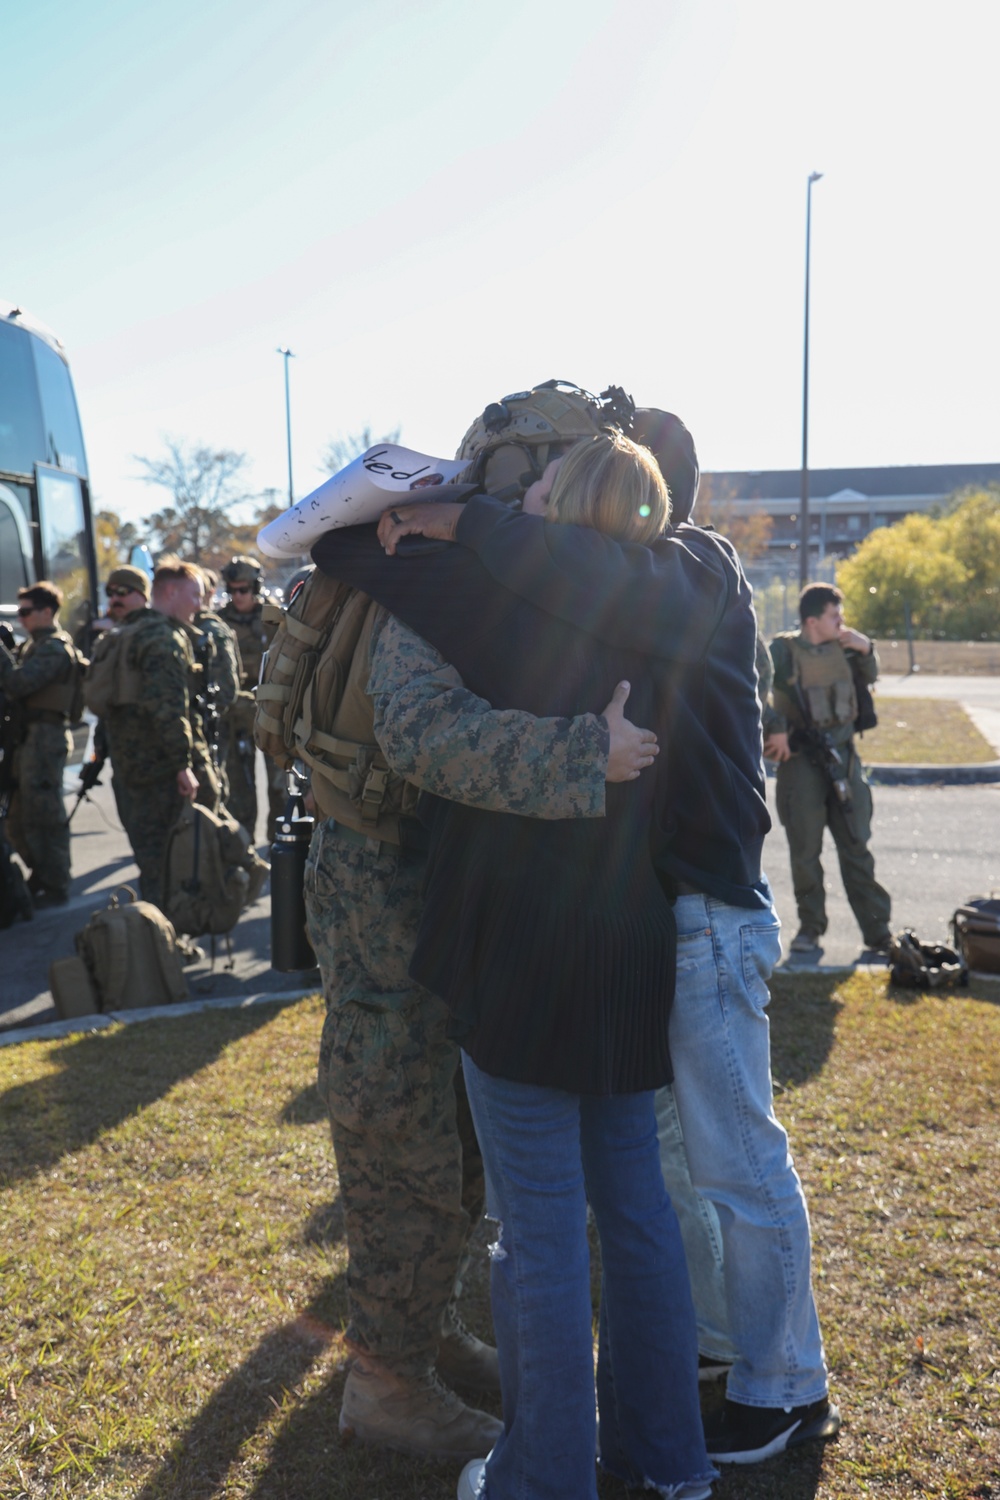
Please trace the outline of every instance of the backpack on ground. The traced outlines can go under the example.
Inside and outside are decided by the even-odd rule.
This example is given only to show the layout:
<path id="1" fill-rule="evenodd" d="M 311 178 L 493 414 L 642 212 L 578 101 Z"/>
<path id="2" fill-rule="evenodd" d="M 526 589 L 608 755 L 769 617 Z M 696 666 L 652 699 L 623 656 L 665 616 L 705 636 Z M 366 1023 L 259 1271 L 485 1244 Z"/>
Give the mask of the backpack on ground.
<path id="1" fill-rule="evenodd" d="M 248 835 L 229 815 L 219 816 L 196 803 L 186 802 L 168 835 L 164 857 L 163 908 L 177 932 L 194 937 L 204 934 L 216 935 L 231 932 L 245 906 L 257 897 L 270 868 L 250 847 Z"/>
<path id="2" fill-rule="evenodd" d="M 923 943 L 912 930 L 907 929 L 892 935 L 889 953 L 890 979 L 894 985 L 920 990 L 960 987 L 968 981 L 968 968 L 959 953 L 947 946 Z"/>
<path id="3" fill-rule="evenodd" d="M 971 898 L 953 914 L 952 925 L 956 947 L 970 969 L 991 973 L 1000 973 L 1000 898 L 992 895 L 984 898 Z"/>
<path id="4" fill-rule="evenodd" d="M 74 941 L 92 986 L 97 1005 L 103 1011 L 164 1005 L 185 999 L 188 993 L 174 927 L 161 911 L 150 903 L 138 900 L 131 886 L 118 888 L 129 898 L 123 903 L 115 891 L 104 910 L 96 912 Z M 83 989 L 78 970 L 53 974 L 55 963 L 49 975 L 57 981 L 52 993 L 59 1009 L 61 995 L 79 995 Z M 83 1013 L 79 1009 L 59 1012 L 63 1014 Z"/>

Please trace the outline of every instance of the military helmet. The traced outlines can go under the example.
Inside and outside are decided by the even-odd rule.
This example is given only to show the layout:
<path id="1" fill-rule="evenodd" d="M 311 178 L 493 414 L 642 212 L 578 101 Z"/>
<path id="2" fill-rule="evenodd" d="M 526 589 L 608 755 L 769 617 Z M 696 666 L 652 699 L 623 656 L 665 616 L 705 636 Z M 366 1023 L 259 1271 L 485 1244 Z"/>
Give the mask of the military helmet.
<path id="1" fill-rule="evenodd" d="M 261 585 L 261 565 L 257 559 L 248 555 L 236 555 L 221 569 L 221 578 L 227 586 L 237 582 L 250 583 L 253 587 L 254 593 L 259 593 Z"/>
<path id="2" fill-rule="evenodd" d="M 466 432 L 455 458 L 469 460 L 469 467 L 460 478 L 480 484 L 488 493 L 506 501 L 517 500 L 532 483 L 542 475 L 549 461 L 575 442 L 612 429 L 628 433 L 635 408 L 632 399 L 619 387 L 610 387 L 598 397 L 569 382 L 551 380 L 529 390 L 514 393 L 488 405 Z"/>

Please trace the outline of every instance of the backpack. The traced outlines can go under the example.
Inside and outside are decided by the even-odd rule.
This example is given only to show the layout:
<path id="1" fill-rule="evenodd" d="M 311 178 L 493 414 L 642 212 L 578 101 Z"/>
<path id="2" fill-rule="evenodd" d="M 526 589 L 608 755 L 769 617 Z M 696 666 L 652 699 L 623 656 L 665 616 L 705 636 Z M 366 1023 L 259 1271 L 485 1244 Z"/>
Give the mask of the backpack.
<path id="1" fill-rule="evenodd" d="M 250 849 L 248 835 L 230 815 L 218 816 L 199 804 L 186 802 L 168 835 L 164 854 L 163 908 L 177 932 L 192 936 L 225 934 L 232 930 L 245 906 L 257 896 L 270 867 Z"/>
<path id="2" fill-rule="evenodd" d="M 1000 973 L 1000 899 L 992 895 L 988 898 L 971 898 L 953 914 L 952 925 L 956 947 L 970 969 L 991 973 Z"/>
<path id="3" fill-rule="evenodd" d="M 968 969 L 959 954 L 948 946 L 922 943 L 912 930 L 907 929 L 893 935 L 889 949 L 890 982 L 898 986 L 920 990 L 960 987 L 968 982 Z"/>
<path id="4" fill-rule="evenodd" d="M 128 665 L 127 650 L 129 641 L 147 623 L 144 618 L 129 625 L 111 628 L 98 637 L 83 679 L 82 694 L 87 709 L 97 717 L 103 717 L 110 707 L 140 702 L 142 679 L 140 671 Z"/>
<path id="5" fill-rule="evenodd" d="M 360 832 L 393 843 L 400 843 L 400 818 L 415 813 L 418 791 L 391 770 L 374 737 L 372 704 L 367 694 L 368 648 L 377 608 L 368 596 L 315 570 L 293 599 L 263 659 L 255 713 L 254 738 L 259 747 L 287 769 L 298 759 L 309 768 L 313 796 L 321 818 L 333 817 Z"/>
<path id="6" fill-rule="evenodd" d="M 105 910 L 98 911 L 75 937 L 77 951 L 89 974 L 99 1006 L 104 1011 L 155 1006 L 183 1000 L 188 994 L 174 928 L 165 915 L 154 905 L 137 899 L 132 887 L 123 886 L 118 889 L 128 895 L 127 904 L 120 903 L 118 891 L 112 894 Z"/>

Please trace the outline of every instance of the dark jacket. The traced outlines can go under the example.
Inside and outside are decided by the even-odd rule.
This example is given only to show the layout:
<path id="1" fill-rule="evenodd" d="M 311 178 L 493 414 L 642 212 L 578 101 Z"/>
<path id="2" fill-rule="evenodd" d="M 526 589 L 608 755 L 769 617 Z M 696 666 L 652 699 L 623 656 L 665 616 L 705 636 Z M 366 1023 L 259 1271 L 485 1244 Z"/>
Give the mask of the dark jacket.
<path id="1" fill-rule="evenodd" d="M 434 802 L 429 819 L 431 838 L 425 914 L 411 971 L 423 984 L 443 995 L 458 1020 L 463 1044 L 481 1067 L 494 1074 L 586 1094 L 653 1088 L 671 1078 L 667 1031 L 673 986 L 674 930 L 671 905 L 663 896 L 649 857 L 648 833 L 656 814 L 657 779 L 649 776 L 608 789 L 606 819 L 546 822 Z M 312 551 L 315 562 L 326 572 L 362 588 L 425 636 L 459 670 L 468 686 L 495 706 L 549 716 L 601 711 L 620 679 L 633 682 L 630 715 L 638 722 L 653 723 L 659 716 L 649 660 L 630 646 L 625 628 L 613 644 L 604 641 L 497 582 L 473 553 L 463 547 L 442 546 L 412 557 L 385 558 L 370 526 L 329 532 Z M 724 570 L 676 547 L 658 571 L 674 575 L 675 599 L 666 613 L 675 627 L 673 648 L 694 656 L 696 631 L 715 627 L 728 593 Z"/>

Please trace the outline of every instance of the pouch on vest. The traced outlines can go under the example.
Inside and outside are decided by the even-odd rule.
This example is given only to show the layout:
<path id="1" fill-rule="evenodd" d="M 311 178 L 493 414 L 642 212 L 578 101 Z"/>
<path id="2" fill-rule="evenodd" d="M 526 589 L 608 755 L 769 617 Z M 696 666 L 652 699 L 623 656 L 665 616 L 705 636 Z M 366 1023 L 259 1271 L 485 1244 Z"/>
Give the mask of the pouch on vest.
<path id="1" fill-rule="evenodd" d="M 163 1005 L 184 999 L 188 994 L 174 927 L 161 910 L 152 904 L 137 899 L 131 886 L 118 888 L 130 898 L 123 905 L 117 892 L 110 897 L 107 908 L 94 914 L 75 940 L 78 953 L 86 967 L 102 1011 Z"/>
<path id="2" fill-rule="evenodd" d="M 142 623 L 137 621 L 130 625 L 110 629 L 98 638 L 83 680 L 83 696 L 87 710 L 101 718 L 109 708 L 140 702 L 141 676 L 138 670 L 130 666 L 127 659 L 128 644 Z"/>

